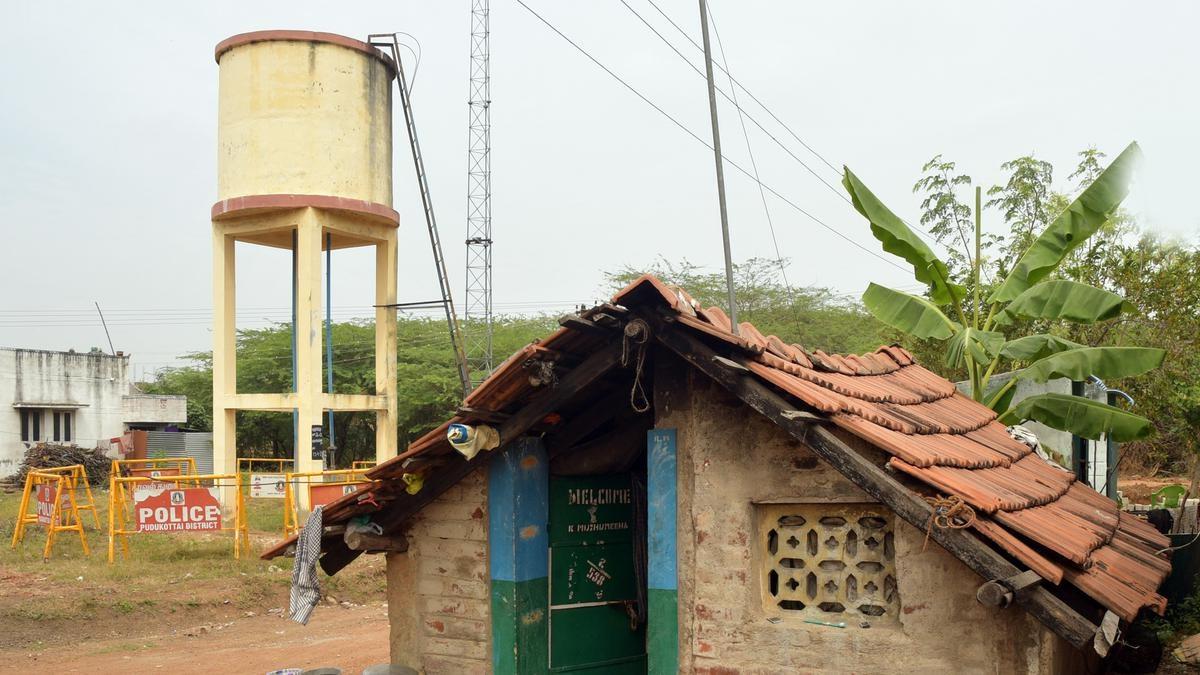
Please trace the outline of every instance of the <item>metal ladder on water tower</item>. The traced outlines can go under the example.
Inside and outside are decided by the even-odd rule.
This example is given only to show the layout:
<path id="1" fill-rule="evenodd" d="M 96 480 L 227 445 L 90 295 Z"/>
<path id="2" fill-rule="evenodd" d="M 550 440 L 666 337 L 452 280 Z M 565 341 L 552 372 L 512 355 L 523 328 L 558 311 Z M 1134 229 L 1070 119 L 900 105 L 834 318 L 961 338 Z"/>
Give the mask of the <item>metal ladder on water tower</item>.
<path id="1" fill-rule="evenodd" d="M 402 303 L 390 306 L 396 309 L 426 307 L 440 304 L 444 308 L 452 345 L 455 355 L 458 373 L 464 397 L 472 390 L 461 332 L 453 302 L 442 248 L 435 218 L 427 176 L 418 139 L 408 83 L 400 55 L 400 44 L 397 33 L 385 34 L 372 34 L 368 36 L 368 45 L 385 48 L 390 52 L 396 66 L 398 87 L 418 183 L 441 293 L 441 301 Z"/>

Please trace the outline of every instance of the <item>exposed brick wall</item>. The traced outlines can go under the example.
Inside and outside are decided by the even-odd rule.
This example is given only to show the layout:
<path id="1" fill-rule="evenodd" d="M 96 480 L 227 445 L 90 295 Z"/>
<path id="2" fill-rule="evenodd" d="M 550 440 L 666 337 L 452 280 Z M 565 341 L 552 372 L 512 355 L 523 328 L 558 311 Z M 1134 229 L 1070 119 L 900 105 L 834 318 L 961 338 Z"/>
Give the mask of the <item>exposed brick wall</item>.
<path id="1" fill-rule="evenodd" d="M 393 663 L 417 668 L 429 675 L 483 673 L 490 672 L 490 597 L 487 555 L 487 513 L 486 470 L 477 470 L 424 508 L 412 521 L 408 531 L 409 549 L 406 553 L 390 555 L 388 561 L 388 594 Z"/>
<path id="2" fill-rule="evenodd" d="M 680 671 L 719 674 L 798 672 L 974 672 L 1011 673 L 1062 672 L 1072 650 L 1017 607 L 1001 610 L 981 606 L 973 596 L 982 579 L 935 543 L 924 548 L 924 532 L 895 518 L 896 574 L 901 605 L 898 617 L 881 617 L 863 628 L 857 622 L 842 629 L 802 623 L 804 618 L 765 609 L 757 564 L 755 502 L 871 502 L 869 497 L 805 447 L 700 375 L 695 375 L 687 387 L 687 401 L 657 419 L 657 426 L 677 428 L 679 460 L 679 541 Z"/>

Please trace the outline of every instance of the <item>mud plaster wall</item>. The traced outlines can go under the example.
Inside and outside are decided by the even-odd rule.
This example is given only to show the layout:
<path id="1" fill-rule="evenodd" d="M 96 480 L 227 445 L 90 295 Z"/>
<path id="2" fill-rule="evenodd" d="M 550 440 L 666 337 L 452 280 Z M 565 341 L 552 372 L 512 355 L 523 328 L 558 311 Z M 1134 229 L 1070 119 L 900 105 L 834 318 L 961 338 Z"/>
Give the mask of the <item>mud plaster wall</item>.
<path id="1" fill-rule="evenodd" d="M 1001 611 L 978 604 L 974 594 L 982 579 L 935 543 L 922 552 L 924 533 L 895 517 L 896 571 L 901 610 L 896 619 L 872 621 L 868 629 L 854 624 L 842 629 L 806 624 L 793 615 L 771 624 L 762 602 L 760 580 L 756 577 L 755 502 L 872 502 L 868 496 L 783 431 L 699 374 L 682 378 L 683 394 L 672 396 L 674 405 L 659 408 L 657 426 L 678 429 L 680 670 L 687 673 L 861 672 L 1054 673 L 1069 671 L 1074 651 L 1016 606 Z"/>
<path id="2" fill-rule="evenodd" d="M 387 570 L 391 657 L 393 664 L 410 666 L 430 675 L 443 673 L 468 674 L 490 672 L 490 597 L 487 556 L 487 513 L 486 470 L 477 470 L 429 504 L 413 519 L 407 533 L 410 548 L 406 553 L 388 555 Z"/>

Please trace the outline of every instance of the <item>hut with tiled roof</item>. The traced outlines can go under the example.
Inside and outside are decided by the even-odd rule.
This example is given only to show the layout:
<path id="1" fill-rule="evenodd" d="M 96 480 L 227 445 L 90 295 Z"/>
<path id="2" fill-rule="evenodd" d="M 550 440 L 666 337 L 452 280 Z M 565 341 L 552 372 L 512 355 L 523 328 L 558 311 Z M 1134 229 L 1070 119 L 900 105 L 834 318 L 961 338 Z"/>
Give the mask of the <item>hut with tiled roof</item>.
<path id="1" fill-rule="evenodd" d="M 1068 672 L 1096 667 L 1115 628 L 1166 607 L 1157 589 L 1170 570 L 1167 538 L 1009 435 L 993 414 L 893 345 L 861 356 L 840 356 L 785 343 L 744 323 L 735 331 L 722 310 L 700 306 L 684 292 L 647 275 L 617 294 L 611 302 L 563 319 L 561 330 L 511 356 L 465 400 L 453 418 L 368 474 L 372 484 L 325 507 L 321 565 L 331 575 L 371 548 L 387 550 L 393 662 L 430 673 L 586 671 L 599 673 L 922 672 Z M 265 554 L 281 555 L 295 544 L 289 539 Z M 466 431 L 469 439 L 453 445 L 447 435 Z M 384 534 L 361 537 L 364 525 Z"/>

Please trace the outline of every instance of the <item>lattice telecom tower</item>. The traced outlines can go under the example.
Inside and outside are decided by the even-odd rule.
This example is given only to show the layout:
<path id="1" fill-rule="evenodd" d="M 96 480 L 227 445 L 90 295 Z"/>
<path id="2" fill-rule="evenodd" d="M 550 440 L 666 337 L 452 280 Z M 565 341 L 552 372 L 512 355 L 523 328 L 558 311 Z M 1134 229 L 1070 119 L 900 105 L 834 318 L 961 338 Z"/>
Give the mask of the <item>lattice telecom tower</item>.
<path id="1" fill-rule="evenodd" d="M 466 285 L 463 334 L 472 387 L 476 386 L 491 373 L 493 366 L 492 242 L 490 142 L 489 0 L 472 0 L 471 25 L 467 224 Z"/>

